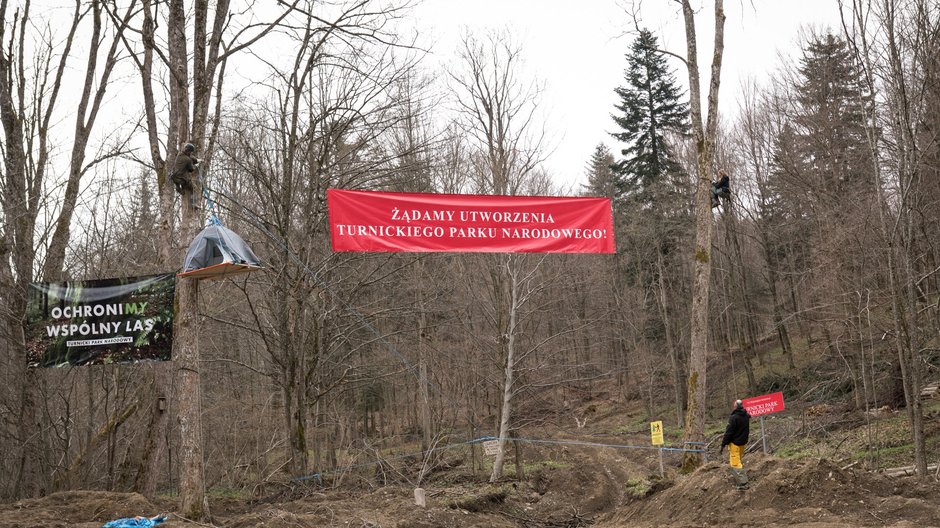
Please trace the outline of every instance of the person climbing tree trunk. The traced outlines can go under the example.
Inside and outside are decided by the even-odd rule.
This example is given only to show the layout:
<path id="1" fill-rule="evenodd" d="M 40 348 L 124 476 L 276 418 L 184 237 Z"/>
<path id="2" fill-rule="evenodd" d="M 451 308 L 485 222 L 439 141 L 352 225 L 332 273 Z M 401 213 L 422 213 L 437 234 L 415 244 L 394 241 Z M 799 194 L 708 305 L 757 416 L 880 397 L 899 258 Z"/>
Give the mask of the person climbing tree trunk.
<path id="1" fill-rule="evenodd" d="M 688 396 L 686 426 L 684 436 L 686 442 L 704 442 L 709 294 L 712 227 L 711 190 L 711 176 L 717 126 L 718 94 L 723 53 L 725 17 L 722 0 L 715 0 L 715 32 L 708 103 L 707 123 L 703 126 L 700 83 L 697 58 L 697 46 L 693 8 L 688 0 L 682 0 L 682 5 L 687 41 L 687 61 L 690 91 L 690 114 L 693 136 L 697 153 L 696 226 L 693 271 L 693 289 L 691 315 L 691 347 L 689 361 Z M 683 471 L 689 471 L 702 464 L 702 453 L 686 452 L 682 464 Z"/>
<path id="2" fill-rule="evenodd" d="M 175 160 L 182 142 L 195 144 L 205 174 L 210 170 L 215 138 L 221 113 L 221 87 L 228 58 L 265 36 L 295 9 L 297 2 L 285 3 L 272 21 L 255 25 L 253 33 L 236 32 L 230 41 L 223 41 L 226 31 L 231 29 L 230 0 L 221 0 L 211 4 L 205 0 L 197 0 L 193 3 L 191 24 L 187 24 L 185 0 L 170 0 L 166 7 L 166 50 L 158 48 L 163 41 L 156 36 L 157 6 L 150 0 L 143 0 L 141 13 L 142 59 L 137 58 L 135 46 L 125 41 L 141 75 L 146 112 L 145 119 L 152 164 L 155 168 L 160 198 L 160 218 L 159 253 L 169 269 L 175 269 L 181 257 L 180 253 L 200 229 L 203 219 L 190 202 L 183 200 L 179 237 L 182 247 L 174 247 L 174 188 L 167 174 L 167 160 Z M 183 516 L 196 521 L 207 520 L 209 515 L 205 492 L 200 395 L 197 303 L 199 290 L 197 280 L 187 279 L 178 282 L 175 300 L 178 308 L 175 322 L 173 355 L 177 370 L 176 394 L 181 436 L 180 463 L 180 510 Z M 153 78 L 153 56 L 164 58 L 168 69 L 167 126 L 165 133 L 155 111 L 154 85 L 162 81 Z M 163 449 L 159 447 L 143 470 L 152 472 L 158 468 Z M 202 183 L 196 180 L 193 192 L 197 197 L 202 195 Z M 157 420 L 150 434 L 162 434 Z M 147 475 L 142 481 L 156 479 L 157 475 Z M 191 27 L 192 39 L 187 36 Z"/>

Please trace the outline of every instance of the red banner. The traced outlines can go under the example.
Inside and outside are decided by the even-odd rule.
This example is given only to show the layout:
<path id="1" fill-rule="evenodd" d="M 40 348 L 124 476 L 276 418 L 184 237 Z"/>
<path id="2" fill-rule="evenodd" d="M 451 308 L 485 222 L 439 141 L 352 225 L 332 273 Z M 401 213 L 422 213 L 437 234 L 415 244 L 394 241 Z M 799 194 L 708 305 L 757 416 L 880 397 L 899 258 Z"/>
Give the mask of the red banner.
<path id="1" fill-rule="evenodd" d="M 759 416 L 779 412 L 785 410 L 784 401 L 782 392 L 779 392 L 770 394 L 744 399 L 742 401 L 743 406 L 750 416 Z"/>
<path id="2" fill-rule="evenodd" d="M 588 198 L 398 193 L 328 189 L 328 202 L 333 251 L 390 252 L 502 252 L 578 253 L 613 253 L 615 249 L 610 199 Z"/>

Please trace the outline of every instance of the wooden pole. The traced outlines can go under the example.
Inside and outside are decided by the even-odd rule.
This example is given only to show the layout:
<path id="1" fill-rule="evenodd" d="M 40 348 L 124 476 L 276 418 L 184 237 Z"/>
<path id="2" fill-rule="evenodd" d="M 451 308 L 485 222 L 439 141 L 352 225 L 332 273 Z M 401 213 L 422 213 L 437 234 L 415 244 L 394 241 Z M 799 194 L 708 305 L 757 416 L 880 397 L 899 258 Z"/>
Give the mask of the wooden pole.
<path id="1" fill-rule="evenodd" d="M 766 432 L 764 420 L 764 416 L 760 416 L 761 435 L 763 451 L 765 454 L 769 454 L 766 437 Z"/>

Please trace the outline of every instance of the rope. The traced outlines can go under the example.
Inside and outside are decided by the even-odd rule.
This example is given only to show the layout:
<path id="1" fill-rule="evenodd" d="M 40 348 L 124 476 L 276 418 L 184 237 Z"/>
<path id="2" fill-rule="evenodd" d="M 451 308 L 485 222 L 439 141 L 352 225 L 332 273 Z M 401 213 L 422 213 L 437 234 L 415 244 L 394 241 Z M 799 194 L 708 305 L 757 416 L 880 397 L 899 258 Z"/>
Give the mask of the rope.
<path id="1" fill-rule="evenodd" d="M 607 444 L 591 442 L 558 440 L 548 439 L 518 438 L 507 437 L 502 440 L 540 444 L 567 445 L 622 449 L 650 450 L 659 451 L 685 452 L 704 453 L 705 449 L 674 448 L 670 447 L 644 446 L 616 444 Z M 497 437 L 481 437 L 478 441 L 493 440 L 501 440 Z"/>
<path id="2" fill-rule="evenodd" d="M 212 199 L 209 193 L 210 188 L 208 186 L 204 181 L 201 163 L 198 167 L 197 178 L 202 190 L 203 197 L 207 207 L 206 208 L 209 216 L 208 225 L 212 225 L 221 226 L 222 224 L 215 211 L 215 203 Z"/>
<path id="3" fill-rule="evenodd" d="M 305 481 L 314 479 L 320 482 L 323 475 L 340 472 L 348 471 L 354 469 L 379 465 L 390 461 L 427 455 L 434 452 L 446 450 L 462 446 L 475 444 L 483 441 L 481 438 L 440 447 L 434 448 L 428 450 L 400 455 L 372 462 L 363 463 L 342 467 L 344 468 L 318 472 L 307 476 L 294 478 L 293 481 Z"/>

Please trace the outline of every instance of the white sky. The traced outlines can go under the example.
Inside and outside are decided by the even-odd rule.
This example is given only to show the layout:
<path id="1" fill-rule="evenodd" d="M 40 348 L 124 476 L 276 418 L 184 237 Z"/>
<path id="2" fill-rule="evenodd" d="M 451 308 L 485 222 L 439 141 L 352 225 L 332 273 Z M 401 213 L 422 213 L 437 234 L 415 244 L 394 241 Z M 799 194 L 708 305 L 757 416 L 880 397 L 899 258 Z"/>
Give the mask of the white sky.
<path id="1" fill-rule="evenodd" d="M 633 22 L 627 11 L 633 0 L 418 0 L 404 25 L 420 31 L 419 44 L 432 52 L 425 62 L 428 69 L 439 74 L 443 66 L 453 60 L 463 27 L 472 32 L 508 29 L 522 49 L 528 74 L 540 80 L 544 87 L 541 101 L 552 151 L 545 164 L 550 174 L 567 192 L 585 180 L 585 165 L 598 142 L 605 142 L 617 156 L 621 148 L 608 134 L 616 129 L 610 116 L 617 100 L 613 90 L 624 82 L 625 56 L 633 39 Z M 726 13 L 724 62 L 720 100 L 723 121 L 733 121 L 742 80 L 750 78 L 765 79 L 780 63 L 780 55 L 793 56 L 799 52 L 801 30 L 811 27 L 840 29 L 837 0 L 725 0 Z M 653 30 L 666 50 L 685 56 L 685 34 L 678 3 L 674 0 L 635 0 L 640 7 L 641 24 Z M 116 73 L 94 135 L 93 145 L 137 115 L 137 108 L 125 108 L 123 102 L 129 93 L 139 101 L 139 81 L 134 70 L 126 64 Z M 696 19 L 703 86 L 706 91 L 712 50 L 713 0 L 693 0 L 701 9 Z M 60 0 L 34 0 L 44 13 L 56 20 L 67 20 L 73 7 L 64 7 Z M 61 133 L 71 136 L 74 116 L 68 115 L 56 121 Z M 669 59 L 680 84 L 686 84 L 687 72 L 677 59 Z M 69 65 L 77 73 L 83 65 L 84 51 L 75 51 Z M 63 108 L 75 108 L 68 100 L 77 98 L 77 91 L 66 89 L 61 96 Z M 227 86 L 241 85 L 237 70 L 231 69 Z M 67 148 L 53 153 L 59 166 L 68 157 Z M 87 157 L 93 157 L 96 147 L 91 146 Z M 78 47 L 83 47 L 85 37 L 80 37 Z"/>
<path id="2" fill-rule="evenodd" d="M 552 138 L 553 152 L 547 161 L 547 167 L 558 184 L 568 186 L 585 181 L 584 168 L 596 145 L 603 140 L 618 157 L 620 146 L 607 134 L 615 130 L 611 118 L 616 98 L 613 89 L 622 84 L 627 52 L 633 39 L 633 22 L 626 9 L 630 0 L 471 0 L 425 0 L 414 9 L 416 27 L 431 33 L 432 61 L 448 62 L 452 57 L 462 28 L 467 26 L 471 31 L 508 28 L 518 39 L 529 70 L 545 84 L 542 106 L 548 115 L 546 128 Z M 752 77 L 759 82 L 779 66 L 781 56 L 796 56 L 800 48 L 800 28 L 841 29 L 837 0 L 726 0 L 725 47 L 719 104 L 723 121 L 734 119 L 741 82 Z M 644 0 L 640 5 L 641 24 L 654 32 L 667 50 L 685 56 L 685 34 L 679 6 L 674 0 Z M 699 0 L 692 3 L 702 7 L 696 19 L 703 90 L 707 92 L 708 75 L 713 47 L 713 2 Z M 677 78 L 682 85 L 687 85 L 687 71 L 679 60 L 670 59 Z"/>

